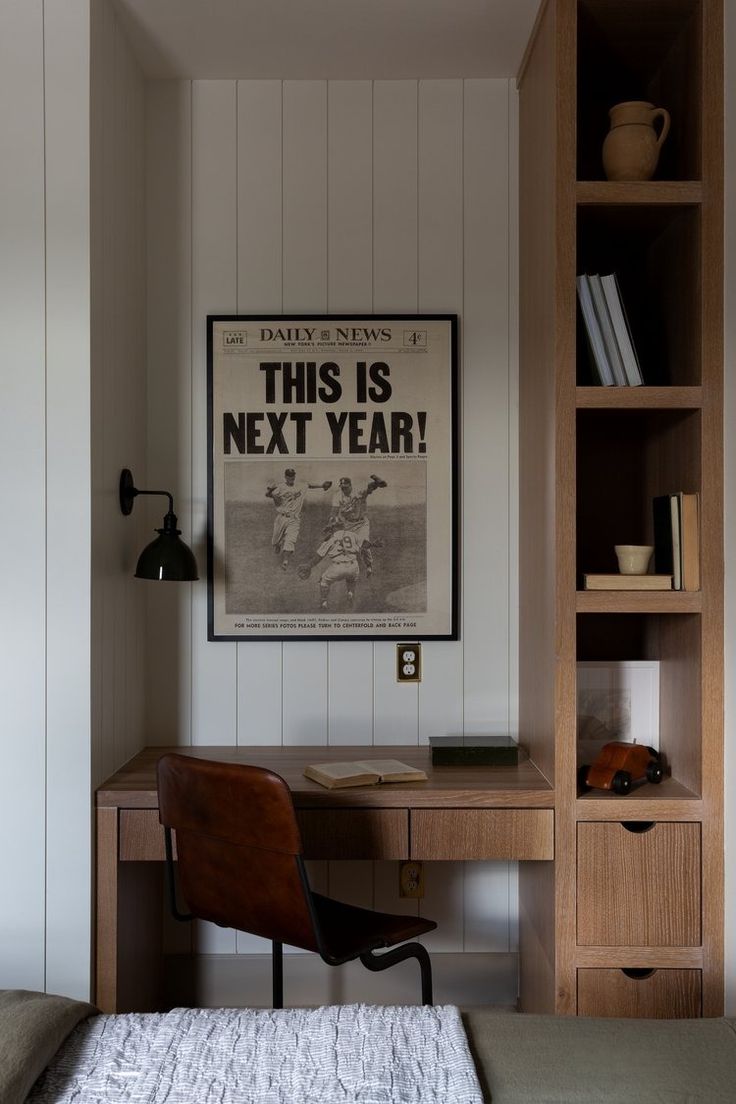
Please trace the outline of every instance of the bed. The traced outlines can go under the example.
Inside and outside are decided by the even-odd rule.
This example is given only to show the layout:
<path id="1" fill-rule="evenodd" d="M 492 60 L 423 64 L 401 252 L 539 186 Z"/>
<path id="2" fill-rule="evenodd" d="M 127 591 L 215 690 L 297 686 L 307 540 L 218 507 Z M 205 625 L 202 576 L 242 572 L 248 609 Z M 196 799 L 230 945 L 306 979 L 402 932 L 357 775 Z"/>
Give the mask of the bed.
<path id="1" fill-rule="evenodd" d="M 732 1104 L 736 1099 L 736 1020 L 606 1020 L 512 1014 L 482 1008 L 459 1011 L 452 1006 L 402 1008 L 356 1005 L 277 1010 L 234 1009 L 226 1010 L 178 1009 L 163 1013 L 100 1016 L 88 1004 L 22 991 L 0 991 L 0 1101 L 4 1104 L 222 1104 L 436 1104 L 675 1104 Z"/>

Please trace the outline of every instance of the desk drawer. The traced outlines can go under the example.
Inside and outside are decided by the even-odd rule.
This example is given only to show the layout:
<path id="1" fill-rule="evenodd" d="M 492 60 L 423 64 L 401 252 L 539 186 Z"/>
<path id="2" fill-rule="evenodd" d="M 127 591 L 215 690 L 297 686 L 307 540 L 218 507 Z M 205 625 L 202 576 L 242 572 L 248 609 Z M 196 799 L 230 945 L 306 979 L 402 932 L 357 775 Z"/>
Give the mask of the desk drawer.
<path id="1" fill-rule="evenodd" d="M 700 825 L 696 823 L 660 823 L 636 825 L 644 829 L 632 831 L 620 822 L 578 823 L 577 886 L 577 941 L 580 946 L 683 947 L 700 945 L 701 875 Z"/>
<path id="2" fill-rule="evenodd" d="M 552 809 L 428 809 L 411 811 L 411 858 L 422 860 L 551 860 L 554 856 L 554 822 Z"/>
<path id="3" fill-rule="evenodd" d="M 656 1018 L 696 1018 L 701 1016 L 702 992 L 702 975 L 699 969 L 667 969 L 645 971 L 614 969 L 577 969 L 578 1014 L 582 1016 Z"/>
<path id="4" fill-rule="evenodd" d="M 348 810 L 313 809 L 296 811 L 301 832 L 305 857 L 311 859 L 407 859 L 409 855 L 409 822 L 407 809 L 359 810 Z"/>
<path id="5" fill-rule="evenodd" d="M 369 810 L 320 810 L 297 810 L 297 816 L 302 834 L 305 857 L 313 859 L 405 859 L 409 857 L 408 811 L 403 809 Z M 119 861 L 161 861 L 165 860 L 164 833 L 158 818 L 158 810 L 120 810 Z"/>
<path id="6" fill-rule="evenodd" d="M 121 809 L 119 821 L 119 861 L 165 861 L 164 830 L 160 823 L 158 809 L 141 809 L 135 810 Z M 174 855 L 176 853 L 174 841 Z"/>

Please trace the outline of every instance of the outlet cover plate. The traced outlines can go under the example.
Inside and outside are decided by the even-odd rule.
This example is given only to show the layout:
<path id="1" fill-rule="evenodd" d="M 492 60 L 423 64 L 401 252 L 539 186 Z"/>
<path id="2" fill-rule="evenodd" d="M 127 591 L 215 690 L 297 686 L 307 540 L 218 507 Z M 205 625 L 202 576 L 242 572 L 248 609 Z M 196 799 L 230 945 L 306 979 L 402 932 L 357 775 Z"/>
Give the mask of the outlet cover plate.
<path id="1" fill-rule="evenodd" d="M 415 683 L 422 680 L 421 643 L 397 643 L 397 681 Z"/>

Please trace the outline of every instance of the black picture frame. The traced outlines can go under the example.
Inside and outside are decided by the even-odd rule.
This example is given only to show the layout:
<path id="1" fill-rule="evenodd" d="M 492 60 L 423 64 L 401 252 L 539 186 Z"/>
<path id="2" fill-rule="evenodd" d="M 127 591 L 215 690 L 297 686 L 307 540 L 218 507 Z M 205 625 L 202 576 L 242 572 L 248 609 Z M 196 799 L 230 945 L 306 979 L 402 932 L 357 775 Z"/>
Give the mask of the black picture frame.
<path id="1" fill-rule="evenodd" d="M 208 461 L 207 564 L 208 640 L 456 640 L 459 632 L 458 314 L 355 314 L 212 314 L 207 316 L 207 451 Z"/>

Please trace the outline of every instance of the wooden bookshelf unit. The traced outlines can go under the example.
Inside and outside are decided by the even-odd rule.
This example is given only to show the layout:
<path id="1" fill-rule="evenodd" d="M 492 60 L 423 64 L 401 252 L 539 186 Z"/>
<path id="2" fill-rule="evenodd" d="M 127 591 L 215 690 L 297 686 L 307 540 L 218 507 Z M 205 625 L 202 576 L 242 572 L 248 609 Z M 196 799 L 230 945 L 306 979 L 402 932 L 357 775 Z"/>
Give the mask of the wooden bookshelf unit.
<path id="1" fill-rule="evenodd" d="M 721 0 L 548 0 L 543 4 L 520 74 L 520 737 L 555 791 L 555 864 L 528 864 L 520 870 L 521 1005 L 524 1010 L 588 1015 L 673 1017 L 723 1014 L 723 398 L 723 29 Z M 578 788 L 576 662 L 654 659 L 660 662 L 660 747 L 668 776 L 661 785 L 640 784 L 626 796 Z M 677 491 L 699 494 L 701 590 L 694 592 L 583 591 L 583 574 L 616 572 L 614 543 L 653 544 L 652 498 Z M 576 302 L 576 275 L 616 271 L 646 386 L 596 387 Z M 669 110 L 673 122 L 653 181 L 607 182 L 600 157 L 611 105 L 640 99 Z"/>

